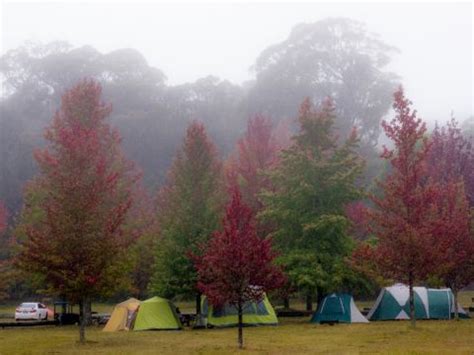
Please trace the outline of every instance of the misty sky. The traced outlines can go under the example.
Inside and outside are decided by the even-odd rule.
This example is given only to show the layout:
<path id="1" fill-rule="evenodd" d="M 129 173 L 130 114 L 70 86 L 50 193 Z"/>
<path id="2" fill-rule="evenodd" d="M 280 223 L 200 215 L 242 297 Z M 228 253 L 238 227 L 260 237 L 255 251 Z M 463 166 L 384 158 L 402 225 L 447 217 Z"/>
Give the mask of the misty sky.
<path id="1" fill-rule="evenodd" d="M 187 4 L 143 3 L 102 4 L 56 3 L 4 3 L 2 15 L 2 53 L 18 46 L 25 40 L 35 40 L 45 42 L 53 40 L 66 40 L 77 46 L 89 44 L 103 52 L 131 46 L 144 54 L 150 64 L 163 70 L 167 76 L 169 84 L 177 84 L 190 81 L 211 74 L 239 83 L 252 78 L 253 74 L 249 69 L 260 52 L 269 45 L 284 40 L 294 25 L 301 22 L 313 22 L 328 17 L 348 17 L 365 22 L 369 30 L 379 34 L 382 40 L 400 49 L 400 53 L 394 57 L 391 69 L 402 76 L 403 84 L 424 119 L 444 121 L 449 118 L 451 111 L 462 121 L 473 113 L 473 104 L 472 3 L 458 3 L 379 4 L 288 3 Z"/>

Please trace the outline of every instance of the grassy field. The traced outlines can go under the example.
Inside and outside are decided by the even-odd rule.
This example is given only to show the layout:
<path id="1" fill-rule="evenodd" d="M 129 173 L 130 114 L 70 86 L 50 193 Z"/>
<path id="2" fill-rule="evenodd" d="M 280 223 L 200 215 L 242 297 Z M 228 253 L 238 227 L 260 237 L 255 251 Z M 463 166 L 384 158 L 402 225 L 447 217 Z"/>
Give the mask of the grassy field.
<path id="1" fill-rule="evenodd" d="M 289 319 L 281 318 L 280 325 L 273 327 L 251 327 L 244 330 L 245 352 L 266 354 L 337 353 L 431 353 L 474 354 L 474 319 L 455 321 L 418 321 L 417 329 L 411 329 L 408 321 L 382 322 L 373 322 L 369 324 L 339 325 L 314 325 L 308 323 L 309 318 L 297 318 Z M 207 354 L 222 354 L 239 353 L 236 344 L 236 329 L 192 330 L 188 328 L 182 331 L 155 331 L 108 333 L 102 332 L 100 327 L 93 326 L 87 329 L 88 344 L 83 345 L 77 344 L 78 334 L 77 326 L 58 327 L 54 326 L 41 327 L 0 329 L 0 355 L 21 354 L 184 354 L 192 353 Z M 93 309 L 99 312 L 110 312 L 114 306 L 107 304 L 96 304 Z M 461 294 L 461 303 L 465 306 L 470 305 L 474 292 Z M 193 303 L 177 303 L 183 311 L 192 311 Z M 0 313 L 10 312 L 14 310 L 14 305 L 0 307 Z M 359 307 L 369 307 L 371 302 L 360 302 Z M 301 308 L 303 303 L 293 302 L 292 307 Z"/>
<path id="2" fill-rule="evenodd" d="M 390 322 L 374 322 L 369 324 L 345 325 L 313 325 L 308 323 L 308 319 L 282 320 L 280 326 L 244 328 L 245 352 L 266 354 L 339 353 L 422 353 L 431 352 L 435 353 L 472 354 L 474 350 L 474 320 L 457 321 L 419 321 L 416 329 L 411 329 L 407 321 Z M 62 327 L 50 327 L 0 330 L 0 354 L 159 354 L 187 354 L 191 353 L 210 354 L 224 354 L 239 353 L 236 344 L 236 329 L 206 330 L 160 331 L 105 333 L 100 328 L 92 327 L 87 330 L 88 343 L 84 345 L 77 344 L 78 330 L 76 326 Z"/>

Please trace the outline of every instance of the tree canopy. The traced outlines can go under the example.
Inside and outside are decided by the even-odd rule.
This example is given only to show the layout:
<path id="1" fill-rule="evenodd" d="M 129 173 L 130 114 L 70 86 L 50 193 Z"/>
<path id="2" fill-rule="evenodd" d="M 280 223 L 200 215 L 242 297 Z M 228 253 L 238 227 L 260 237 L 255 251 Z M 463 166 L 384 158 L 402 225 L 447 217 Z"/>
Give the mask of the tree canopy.
<path id="1" fill-rule="evenodd" d="M 354 126 L 357 127 L 362 143 L 373 144 L 377 142 L 380 132 L 380 121 L 390 108 L 391 100 L 397 77 L 385 69 L 397 49 L 386 44 L 375 35 L 369 32 L 361 22 L 343 18 L 331 18 L 312 23 L 306 23 L 295 26 L 286 40 L 268 47 L 258 57 L 253 68 L 256 73 L 256 80 L 249 94 L 249 105 L 252 109 L 269 115 L 277 119 L 283 117 L 292 117 L 303 97 L 309 97 L 315 102 L 321 102 L 327 95 L 334 99 L 337 110 L 337 117 L 334 124 L 342 137 L 348 136 Z"/>
<path id="2" fill-rule="evenodd" d="M 199 244 L 207 241 L 213 231 L 217 228 L 224 203 L 222 167 L 216 153 L 216 148 L 209 138 L 202 123 L 194 121 L 189 124 L 184 140 L 168 173 L 167 182 L 160 191 L 158 196 L 157 217 L 160 233 L 160 237 L 156 247 L 155 263 L 151 286 L 151 290 L 165 297 L 191 296 L 196 294 L 196 273 L 188 254 L 193 251 L 197 253 Z"/>
<path id="3" fill-rule="evenodd" d="M 84 307 L 87 300 L 104 292 L 112 290 L 120 277 L 118 263 L 126 241 L 122 233 L 122 226 L 131 204 L 131 191 L 138 177 L 133 165 L 123 157 L 120 146 L 120 138 L 118 132 L 110 127 L 106 119 L 112 108 L 101 101 L 101 86 L 94 81 L 84 80 L 63 94 L 61 105 L 45 133 L 47 147 L 36 151 L 35 158 L 39 166 L 39 174 L 29 184 L 25 193 L 25 205 L 17 232 L 21 246 L 18 263 L 22 269 L 41 278 L 51 290 L 73 302 L 78 302 Z M 84 341 L 84 311 L 81 323 L 81 341 Z"/>
<path id="4" fill-rule="evenodd" d="M 344 215 L 344 205 L 358 199 L 362 192 L 355 186 L 356 179 L 360 176 L 363 166 L 361 159 L 354 151 L 357 146 L 358 139 L 355 130 L 343 144 L 339 145 L 334 134 L 335 111 L 331 100 L 326 100 L 315 110 L 308 98 L 301 104 L 298 120 L 300 127 L 298 134 L 293 137 L 293 144 L 287 149 L 282 151 L 278 165 L 269 174 L 273 188 L 263 193 L 264 208 L 260 215 L 261 220 L 273 222 L 276 227 L 271 234 L 274 238 L 276 247 L 282 254 L 280 259 L 289 275 L 294 287 L 310 295 L 316 294 L 317 289 L 319 297 L 331 288 L 331 282 L 351 249 L 351 241 L 346 232 L 347 221 Z"/>
<path id="5" fill-rule="evenodd" d="M 234 185 L 230 191 L 231 197 L 226 209 L 221 231 L 215 231 L 204 249 L 202 256 L 194 257 L 198 274 L 197 286 L 202 293 L 206 295 L 211 303 L 218 308 L 228 304 L 235 307 L 238 311 L 239 339 L 239 348 L 243 347 L 242 325 L 243 307 L 246 302 L 261 302 L 265 293 L 283 286 L 285 280 L 281 268 L 272 263 L 277 255 L 272 251 L 271 240 L 260 238 L 257 234 L 253 218 L 252 210 L 243 203 L 238 187 Z"/>

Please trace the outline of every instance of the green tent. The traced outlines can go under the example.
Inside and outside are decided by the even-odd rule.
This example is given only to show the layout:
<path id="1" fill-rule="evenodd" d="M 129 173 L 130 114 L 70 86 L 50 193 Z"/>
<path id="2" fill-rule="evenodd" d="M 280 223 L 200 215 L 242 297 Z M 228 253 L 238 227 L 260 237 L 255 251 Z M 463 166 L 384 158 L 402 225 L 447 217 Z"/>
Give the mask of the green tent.
<path id="1" fill-rule="evenodd" d="M 137 313 L 134 325 L 133 330 L 172 330 L 181 329 L 182 327 L 178 314 L 176 312 L 176 308 L 173 303 L 166 299 L 158 297 L 154 297 L 142 302 L 141 303 Z"/>
<path id="2" fill-rule="evenodd" d="M 243 323 L 245 326 L 266 325 L 278 325 L 278 320 L 276 314 L 271 304 L 266 295 L 264 297 L 259 303 L 251 302 L 245 302 L 243 309 Z M 207 297 L 203 296 L 201 300 L 201 305 L 202 313 L 206 320 L 208 327 L 230 327 L 238 325 L 238 315 L 237 308 L 228 304 L 216 309 L 208 302 Z"/>
<path id="3" fill-rule="evenodd" d="M 325 297 L 320 303 L 317 310 L 313 315 L 310 321 L 312 323 L 367 323 L 368 321 L 360 312 L 350 294 L 333 293 Z"/>
<path id="4" fill-rule="evenodd" d="M 415 319 L 452 319 L 454 312 L 454 299 L 450 289 L 430 289 L 423 287 L 414 287 L 415 315 Z M 368 320 L 392 320 L 409 319 L 409 287 L 403 284 L 397 284 L 382 289 L 374 305 L 368 315 Z M 467 317 L 467 313 L 458 304 L 459 313 L 461 317 Z"/>

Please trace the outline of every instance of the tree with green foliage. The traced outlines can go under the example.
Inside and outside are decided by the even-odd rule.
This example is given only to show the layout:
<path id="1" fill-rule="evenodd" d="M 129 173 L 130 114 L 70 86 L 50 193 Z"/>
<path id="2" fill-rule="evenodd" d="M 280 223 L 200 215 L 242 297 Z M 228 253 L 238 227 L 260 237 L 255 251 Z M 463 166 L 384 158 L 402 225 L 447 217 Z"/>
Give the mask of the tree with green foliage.
<path id="1" fill-rule="evenodd" d="M 348 223 L 344 214 L 344 208 L 346 204 L 358 199 L 362 194 L 355 184 L 363 169 L 363 162 L 355 152 L 358 142 L 357 134 L 354 130 L 346 141 L 339 145 L 334 132 L 335 110 L 331 100 L 325 100 L 317 110 L 313 109 L 310 100 L 306 99 L 301 106 L 298 119 L 300 127 L 299 133 L 294 137 L 292 146 L 281 153 L 279 165 L 269 173 L 273 188 L 263 193 L 264 208 L 259 217 L 276 225 L 276 229 L 272 233 L 276 246 L 283 255 L 278 259 L 285 267 L 293 287 L 306 294 L 308 309 L 312 304 L 311 298 L 316 292 L 320 300 L 324 293 L 330 291 L 336 277 L 340 277 L 341 267 L 345 265 L 344 260 L 352 248 L 352 242 L 346 231 Z"/>
<path id="2" fill-rule="evenodd" d="M 196 272 L 193 264 L 189 257 L 190 252 L 199 253 L 199 245 L 207 241 L 213 231 L 218 228 L 224 203 L 222 167 L 217 155 L 215 147 L 208 137 L 202 123 L 192 122 L 189 126 L 182 146 L 178 153 L 168 174 L 167 182 L 159 193 L 157 212 L 160 236 L 157 241 L 154 270 L 150 287 L 151 291 L 169 298 L 178 296 L 187 298 L 196 295 L 196 303 L 197 313 L 200 313 L 200 296 L 196 288 Z"/>

